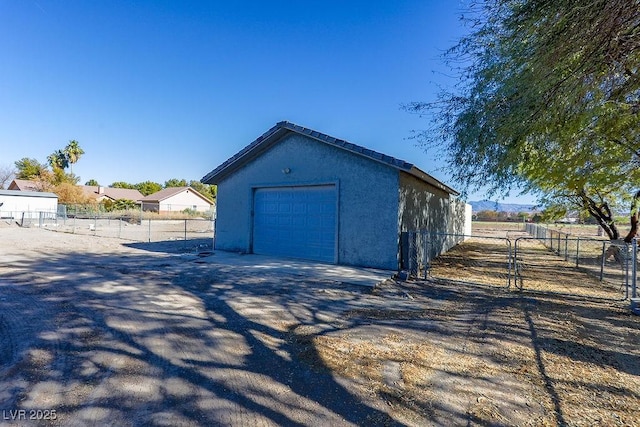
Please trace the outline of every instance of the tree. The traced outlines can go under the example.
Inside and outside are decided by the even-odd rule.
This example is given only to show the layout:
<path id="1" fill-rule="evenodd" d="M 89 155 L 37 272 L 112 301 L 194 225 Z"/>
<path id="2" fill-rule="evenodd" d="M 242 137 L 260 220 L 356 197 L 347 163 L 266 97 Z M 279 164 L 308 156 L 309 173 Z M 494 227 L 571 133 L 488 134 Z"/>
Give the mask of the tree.
<path id="1" fill-rule="evenodd" d="M 90 179 L 84 184 L 87 186 L 99 186 L 99 185 L 98 181 L 94 179 Z"/>
<path id="2" fill-rule="evenodd" d="M 145 196 L 155 193 L 161 190 L 162 190 L 162 185 L 158 183 L 150 181 L 145 181 L 134 185 L 136 186 L 134 187 L 139 190 L 138 191 Z"/>
<path id="3" fill-rule="evenodd" d="M 58 170 L 62 170 L 66 169 L 69 165 L 69 161 L 65 153 L 61 150 L 56 150 L 54 153 L 50 154 L 47 158 L 48 163 L 54 171 Z"/>
<path id="4" fill-rule="evenodd" d="M 63 204 L 83 204 L 94 203 L 95 201 L 90 197 L 85 194 L 82 189 L 73 183 L 66 182 L 62 182 L 51 189 L 58 197 L 58 203 Z"/>
<path id="5" fill-rule="evenodd" d="M 483 210 L 476 213 L 476 219 L 480 221 L 497 221 L 498 219 L 498 211 Z"/>
<path id="6" fill-rule="evenodd" d="M 76 184 L 80 179 L 72 173 L 72 164 L 76 163 L 84 152 L 79 146 L 78 141 L 73 140 L 62 150 L 57 150 L 48 156 L 47 160 L 53 171 L 53 184 L 58 184 L 64 182 Z M 66 168 L 70 168 L 69 174 L 64 171 Z"/>
<path id="7" fill-rule="evenodd" d="M 165 188 L 178 187 L 184 187 L 188 186 L 187 181 L 183 179 L 179 179 L 173 178 L 165 182 L 164 186 Z"/>
<path id="8" fill-rule="evenodd" d="M 472 191 L 489 185 L 491 191 L 507 193 L 518 186 L 537 194 L 547 205 L 573 205 L 593 216 L 613 240 L 619 236 L 613 213 L 622 202 L 631 207 L 631 230 L 626 239 L 632 238 L 638 231 L 640 200 L 637 184 L 640 174 L 640 76 L 640 2 L 625 0 L 574 0 L 540 1 L 485 0 L 472 9 L 472 31 L 445 54 L 446 62 L 459 73 L 460 82 L 454 89 L 442 92 L 434 102 L 408 104 L 407 110 L 423 114 L 432 114 L 432 128 L 417 135 L 428 151 L 444 144 L 450 172 L 458 184 Z"/>
<path id="9" fill-rule="evenodd" d="M 128 183 L 120 181 L 118 182 L 113 182 L 110 187 L 115 188 L 134 189 L 136 188 L 135 185 Z"/>
<path id="10" fill-rule="evenodd" d="M 215 201 L 217 192 L 217 186 L 213 185 L 208 185 L 196 180 L 189 181 L 189 186 L 201 194 L 206 197 L 211 201 Z"/>
<path id="11" fill-rule="evenodd" d="M 120 199 L 113 201 L 107 199 L 101 202 L 106 212 L 118 211 L 129 210 L 139 209 L 139 205 L 134 201 L 126 199 Z"/>
<path id="12" fill-rule="evenodd" d="M 0 166 L 0 189 L 6 189 L 14 178 L 16 174 L 16 169 L 10 166 L 2 165 L 4 166 Z"/>
<path id="13" fill-rule="evenodd" d="M 47 165 L 39 163 L 36 159 L 30 158 L 22 158 L 14 163 L 17 170 L 16 175 L 17 179 L 33 180 L 46 174 L 47 169 Z"/>
<path id="14" fill-rule="evenodd" d="M 84 150 L 80 147 L 78 141 L 74 140 L 70 140 L 69 142 L 63 151 L 66 158 L 72 174 L 73 172 L 72 165 L 76 163 L 83 154 L 85 154 Z"/>

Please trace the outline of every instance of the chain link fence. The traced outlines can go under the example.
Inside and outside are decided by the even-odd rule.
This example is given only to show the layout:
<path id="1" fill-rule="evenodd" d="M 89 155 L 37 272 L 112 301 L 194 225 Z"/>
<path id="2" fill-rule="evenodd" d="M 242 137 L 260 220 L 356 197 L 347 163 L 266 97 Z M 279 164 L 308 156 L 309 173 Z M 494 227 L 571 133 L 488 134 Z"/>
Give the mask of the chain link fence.
<path id="1" fill-rule="evenodd" d="M 87 212 L 76 212 L 70 216 L 66 215 L 66 210 L 62 209 L 57 212 L 0 212 L 0 216 L 7 224 L 16 224 L 22 227 L 38 227 L 63 232 L 83 235 L 121 239 L 136 242 L 182 241 L 186 242 L 197 239 L 210 239 L 212 244 L 215 226 L 215 219 L 203 218 L 186 218 L 168 219 L 162 215 L 152 214 L 147 218 L 143 217 L 138 211 L 131 211 L 119 213 L 100 213 L 95 211 L 91 214 Z"/>
<path id="2" fill-rule="evenodd" d="M 556 264 L 564 260 L 562 267 L 566 269 L 570 267 L 582 272 L 587 273 L 589 277 L 597 279 L 601 288 L 609 287 L 613 290 L 617 290 L 623 293 L 625 298 L 635 298 L 635 284 L 638 266 L 637 259 L 637 240 L 627 243 L 622 240 L 611 241 L 603 238 L 584 237 L 550 229 L 547 227 L 535 224 L 526 224 L 526 231 L 532 237 L 523 237 L 516 241 L 515 248 L 516 260 L 521 286 L 529 272 L 533 269 L 540 269 L 544 267 L 531 261 L 531 256 L 526 255 L 531 252 L 532 243 L 530 239 L 540 243 L 556 257 L 547 260 L 547 266 L 551 263 Z M 576 283 L 575 287 L 582 287 L 583 283 Z"/>
<path id="3" fill-rule="evenodd" d="M 37 226 L 42 227 L 47 223 L 57 218 L 57 211 L 0 211 L 0 219 L 8 224 L 14 223 L 20 226 L 25 227 Z"/>
<path id="4" fill-rule="evenodd" d="M 640 312 L 640 301 L 637 290 L 637 278 L 638 264 L 636 239 L 631 243 L 571 235 L 539 225 L 527 223 L 522 225 L 519 233 L 512 229 L 490 236 L 486 234 L 474 235 L 457 235 L 430 233 L 426 231 L 407 232 L 407 252 L 403 266 L 411 277 L 439 279 L 472 283 L 533 291 L 562 293 L 571 296 L 617 300 L 630 300 L 634 311 Z M 455 242 L 452 249 L 441 254 L 437 251 L 443 247 L 441 241 Z"/>
<path id="5" fill-rule="evenodd" d="M 407 232 L 407 251 L 406 260 L 403 264 L 411 277 L 456 280 L 509 287 L 511 283 L 513 274 L 512 261 L 513 244 L 510 238 L 474 235 L 433 233 L 424 230 Z M 464 257 L 464 269 L 459 262 L 460 256 Z M 475 249 L 478 245 L 484 248 L 481 252 Z M 455 247 L 454 251 L 448 250 Z"/>

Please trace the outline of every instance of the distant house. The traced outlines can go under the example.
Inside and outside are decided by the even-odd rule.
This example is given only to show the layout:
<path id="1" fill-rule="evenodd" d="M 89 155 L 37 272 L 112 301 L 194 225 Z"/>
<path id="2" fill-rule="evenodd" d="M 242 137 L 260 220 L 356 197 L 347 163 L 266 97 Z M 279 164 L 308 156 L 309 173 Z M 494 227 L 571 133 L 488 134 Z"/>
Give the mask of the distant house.
<path id="1" fill-rule="evenodd" d="M 399 267 L 404 249 L 401 236 L 409 231 L 424 230 L 441 234 L 464 234 L 470 224 L 471 208 L 458 198 L 458 192 L 410 163 L 289 122 L 280 122 L 201 179 L 204 184 L 217 184 L 216 249 L 300 258 L 339 264 L 395 269 Z M 451 239 L 430 248 L 440 252 L 448 249 L 458 241 Z"/>
<path id="2" fill-rule="evenodd" d="M 76 187 L 78 187 L 82 190 L 84 195 L 98 203 L 107 200 L 114 201 L 122 199 L 129 200 L 139 203 L 144 196 L 136 189 L 115 188 L 100 186 L 91 186 L 81 185 Z M 34 192 L 42 190 L 41 185 L 39 182 L 31 180 L 14 179 L 9 186 L 8 190 L 25 191 L 29 191 Z"/>
<path id="3" fill-rule="evenodd" d="M 51 215 L 55 217 L 57 210 L 58 197 L 55 193 L 34 191 L 8 190 L 0 190 L 0 217 L 5 218 L 37 218 L 43 215 Z"/>
<path id="4" fill-rule="evenodd" d="M 114 201 L 122 199 L 136 201 L 138 204 L 144 196 L 136 189 L 115 188 L 100 186 L 88 186 L 79 186 L 83 191 L 85 195 L 99 202 L 107 200 Z"/>
<path id="5" fill-rule="evenodd" d="M 42 191 L 41 184 L 36 181 L 19 179 L 15 179 L 9 184 L 8 190 L 23 191 Z"/>
<path id="6" fill-rule="evenodd" d="M 163 213 L 174 212 L 180 212 L 186 209 L 201 212 L 206 212 L 212 210 L 213 202 L 192 188 L 190 187 L 169 187 L 141 199 L 142 207 L 143 211 L 147 211 Z"/>

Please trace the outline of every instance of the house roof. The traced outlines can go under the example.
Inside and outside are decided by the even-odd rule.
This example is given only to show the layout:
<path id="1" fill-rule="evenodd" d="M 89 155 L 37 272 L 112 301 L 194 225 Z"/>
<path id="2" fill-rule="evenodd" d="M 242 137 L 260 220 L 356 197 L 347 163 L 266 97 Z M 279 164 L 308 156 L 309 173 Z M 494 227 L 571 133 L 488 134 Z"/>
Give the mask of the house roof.
<path id="1" fill-rule="evenodd" d="M 26 190 L 0 190 L 0 196 L 7 196 L 30 197 L 54 198 L 59 198 L 56 194 L 49 192 L 45 192 Z"/>
<path id="2" fill-rule="evenodd" d="M 212 201 L 191 187 L 187 186 L 185 187 L 172 187 L 166 188 L 145 197 L 140 200 L 142 202 L 160 202 L 185 191 L 191 191 L 195 195 L 199 197 L 208 203 L 212 205 Z"/>
<path id="3" fill-rule="evenodd" d="M 144 197 L 137 189 L 131 189 L 117 188 L 97 186 L 80 186 L 82 189 L 85 195 L 95 198 L 98 198 L 104 196 L 114 200 L 124 199 L 128 200 L 139 201 Z"/>
<path id="4" fill-rule="evenodd" d="M 284 137 L 292 133 L 300 134 L 321 142 L 400 170 L 451 194 L 458 196 L 458 192 L 410 163 L 343 140 L 282 120 L 251 143 L 202 178 L 202 182 L 206 184 L 216 184 L 233 173 L 237 170 L 269 149 Z"/>
<path id="5" fill-rule="evenodd" d="M 9 188 L 10 190 L 25 191 L 39 191 L 40 187 L 38 182 L 30 180 L 19 179 L 15 179 L 10 183 Z"/>
<path id="6" fill-rule="evenodd" d="M 113 200 L 125 199 L 129 200 L 138 201 L 145 196 L 136 189 L 129 189 L 95 186 L 90 186 L 79 186 L 85 195 L 94 198 L 107 197 Z M 40 184 L 36 181 L 28 180 L 14 179 L 8 188 L 12 190 L 34 192 L 38 192 L 40 189 Z"/>

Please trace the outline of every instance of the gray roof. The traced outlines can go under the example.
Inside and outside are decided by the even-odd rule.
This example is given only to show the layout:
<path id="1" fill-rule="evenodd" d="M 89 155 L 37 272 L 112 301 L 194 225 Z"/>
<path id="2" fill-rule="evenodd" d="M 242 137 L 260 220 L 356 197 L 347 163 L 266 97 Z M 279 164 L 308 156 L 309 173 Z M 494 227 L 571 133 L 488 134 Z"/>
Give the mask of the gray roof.
<path id="1" fill-rule="evenodd" d="M 0 196 L 7 196 L 30 197 L 54 198 L 59 198 L 56 194 L 49 192 L 27 191 L 15 190 L 0 190 Z"/>
<path id="2" fill-rule="evenodd" d="M 297 133 L 327 144 L 367 158 L 405 172 L 449 193 L 455 195 L 460 193 L 410 163 L 340 139 L 285 121 L 281 121 L 251 143 L 202 178 L 202 182 L 206 184 L 216 184 L 236 171 L 250 161 L 269 149 L 285 136 L 291 133 Z"/>
<path id="3" fill-rule="evenodd" d="M 117 188 L 98 186 L 79 186 L 85 195 L 93 198 L 97 198 L 104 196 L 114 200 L 124 199 L 139 202 L 144 196 L 136 189 Z"/>
<path id="4" fill-rule="evenodd" d="M 32 180 L 14 179 L 9 186 L 9 189 L 12 189 L 22 191 L 39 191 L 43 184 Z"/>
<path id="5" fill-rule="evenodd" d="M 184 186 L 182 187 L 171 187 L 163 189 L 157 192 L 140 199 L 141 202 L 160 202 L 168 198 L 185 191 L 190 191 L 194 194 L 208 203 L 212 204 L 213 202 L 190 186 Z"/>

